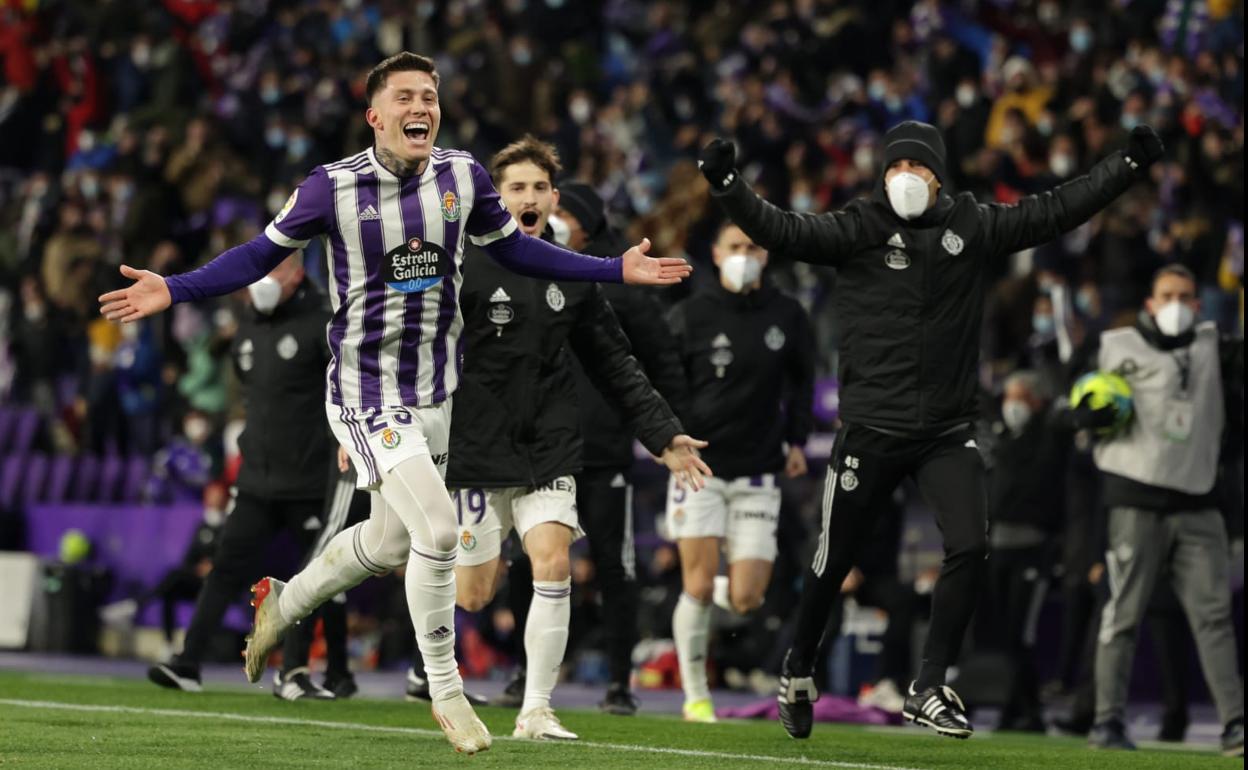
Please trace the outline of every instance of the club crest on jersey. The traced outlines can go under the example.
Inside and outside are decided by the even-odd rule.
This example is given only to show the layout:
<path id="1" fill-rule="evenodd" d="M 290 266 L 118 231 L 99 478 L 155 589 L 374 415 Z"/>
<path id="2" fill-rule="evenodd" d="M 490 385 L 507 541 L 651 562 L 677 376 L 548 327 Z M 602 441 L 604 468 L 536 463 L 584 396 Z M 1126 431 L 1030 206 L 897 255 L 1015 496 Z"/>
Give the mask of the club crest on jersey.
<path id="1" fill-rule="evenodd" d="M 460 203 L 458 198 L 454 192 L 447 190 L 442 197 L 441 212 L 445 221 L 450 222 L 454 222 L 459 220 L 461 214 Z"/>
<path id="2" fill-rule="evenodd" d="M 278 342 L 276 348 L 279 355 L 283 360 L 291 360 L 298 354 L 298 343 L 294 336 L 290 334 L 285 334 Z"/>
<path id="3" fill-rule="evenodd" d="M 909 267 L 911 263 L 909 255 L 902 251 L 898 250 L 892 250 L 885 256 L 885 264 L 890 268 L 896 270 L 903 270 Z"/>
<path id="4" fill-rule="evenodd" d="M 382 260 L 381 269 L 383 280 L 388 287 L 404 293 L 418 293 L 437 285 L 452 272 L 452 259 L 443 247 L 435 243 L 425 241 L 418 237 L 411 237 L 404 244 L 387 253 Z"/>
<path id="5" fill-rule="evenodd" d="M 947 229 L 944 233 L 941 239 L 941 244 L 948 253 L 955 256 L 961 253 L 964 247 L 964 241 L 960 236 Z"/>
<path id="6" fill-rule="evenodd" d="M 776 351 L 781 350 L 785 344 L 786 338 L 783 332 L 778 326 L 772 325 L 765 334 L 764 341 L 769 350 Z"/>
<path id="7" fill-rule="evenodd" d="M 297 201 L 298 189 L 295 189 L 288 198 L 274 218 L 274 222 L 279 223 L 288 215 L 295 205 Z"/>
<path id="8" fill-rule="evenodd" d="M 551 283 L 547 289 L 545 294 L 545 298 L 548 305 L 553 311 L 558 312 L 562 311 L 566 305 L 566 297 L 556 283 Z"/>
<path id="9" fill-rule="evenodd" d="M 390 428 L 386 428 L 381 431 L 380 440 L 383 447 L 387 449 L 393 449 L 399 446 L 401 442 L 401 437 L 399 433 Z"/>
<path id="10" fill-rule="evenodd" d="M 474 550 L 477 544 L 477 540 L 470 530 L 465 529 L 461 534 L 460 539 L 460 543 L 463 550 L 468 551 Z"/>

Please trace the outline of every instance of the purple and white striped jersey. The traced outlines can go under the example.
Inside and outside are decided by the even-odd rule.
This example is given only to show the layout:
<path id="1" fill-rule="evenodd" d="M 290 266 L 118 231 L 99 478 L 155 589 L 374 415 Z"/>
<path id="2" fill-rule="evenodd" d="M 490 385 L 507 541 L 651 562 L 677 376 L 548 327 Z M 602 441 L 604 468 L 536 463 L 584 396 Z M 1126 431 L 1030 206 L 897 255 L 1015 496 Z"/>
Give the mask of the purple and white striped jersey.
<path id="1" fill-rule="evenodd" d="M 289 249 L 303 248 L 311 238 L 323 237 L 329 261 L 329 291 L 334 315 L 327 331 L 332 360 L 327 372 L 327 398 L 334 404 L 351 408 L 434 405 L 443 401 L 457 388 L 460 372 L 459 339 L 463 323 L 458 303 L 465 236 L 481 247 L 508 237 L 518 229 L 484 169 L 469 153 L 435 148 L 421 175 L 402 179 L 382 167 L 371 148 L 337 162 L 314 168 L 263 233 L 276 245 Z"/>

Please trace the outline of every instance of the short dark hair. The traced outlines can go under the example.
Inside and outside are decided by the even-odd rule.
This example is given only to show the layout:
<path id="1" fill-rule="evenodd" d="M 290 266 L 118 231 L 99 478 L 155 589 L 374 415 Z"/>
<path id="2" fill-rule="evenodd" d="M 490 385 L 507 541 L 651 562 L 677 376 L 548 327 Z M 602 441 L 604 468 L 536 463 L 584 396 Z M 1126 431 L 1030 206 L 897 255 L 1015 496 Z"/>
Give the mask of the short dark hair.
<path id="1" fill-rule="evenodd" d="M 529 161 L 546 172 L 552 184 L 562 169 L 557 149 L 551 144 L 541 141 L 529 133 L 520 139 L 506 146 L 495 154 L 490 161 L 490 173 L 495 184 L 501 183 L 502 173 L 507 167 Z"/>
<path id="2" fill-rule="evenodd" d="M 375 94 L 384 88 L 389 75 L 396 72 L 413 71 L 421 71 L 429 73 L 436 88 L 440 81 L 433 59 L 407 51 L 403 51 L 386 58 L 375 66 L 369 73 L 366 80 L 366 101 L 370 103 Z"/>
<path id="3" fill-rule="evenodd" d="M 1150 287 L 1150 292 L 1156 289 L 1157 284 L 1161 278 L 1167 275 L 1174 275 L 1190 281 L 1194 286 L 1198 283 L 1195 274 L 1187 267 L 1180 263 L 1170 263 L 1158 269 L 1154 275 Z"/>

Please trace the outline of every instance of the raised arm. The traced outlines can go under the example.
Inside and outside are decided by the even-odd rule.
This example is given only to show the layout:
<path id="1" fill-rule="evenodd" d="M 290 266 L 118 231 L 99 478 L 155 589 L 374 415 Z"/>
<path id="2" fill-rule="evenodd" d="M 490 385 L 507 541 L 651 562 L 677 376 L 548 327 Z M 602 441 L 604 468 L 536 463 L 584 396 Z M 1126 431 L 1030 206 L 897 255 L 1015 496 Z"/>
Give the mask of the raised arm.
<path id="1" fill-rule="evenodd" d="M 329 208 L 332 204 L 331 184 L 324 170 L 318 166 L 292 194 L 283 208 L 261 234 L 246 243 L 227 250 L 203 266 L 190 272 L 164 278 L 153 272 L 122 265 L 119 270 L 123 276 L 134 281 L 130 286 L 100 296 L 101 312 L 108 319 L 129 323 L 165 310 L 174 303 L 192 301 L 228 294 L 245 287 L 265 276 L 293 251 L 304 247 L 312 237 L 325 232 L 329 226 Z"/>
<path id="2" fill-rule="evenodd" d="M 859 240 L 860 229 L 857 213 L 852 209 L 818 215 L 785 211 L 760 198 L 741 177 L 735 166 L 735 146 L 730 142 L 716 138 L 699 155 L 699 166 L 710 184 L 712 197 L 733 223 L 737 225 L 756 243 L 772 252 L 786 255 L 801 261 L 835 266 L 842 256 L 850 251 Z"/>
<path id="3" fill-rule="evenodd" d="M 1013 205 L 990 204 L 980 206 L 988 252 L 993 255 L 1003 256 L 1048 242 L 1081 225 L 1123 193 L 1138 179 L 1142 178 L 1150 165 L 1163 155 L 1163 147 L 1160 139 L 1150 126 L 1137 126 L 1132 132 L 1128 147 L 1109 156 L 1092 168 L 1090 172 L 1043 193 L 1025 197 Z"/>

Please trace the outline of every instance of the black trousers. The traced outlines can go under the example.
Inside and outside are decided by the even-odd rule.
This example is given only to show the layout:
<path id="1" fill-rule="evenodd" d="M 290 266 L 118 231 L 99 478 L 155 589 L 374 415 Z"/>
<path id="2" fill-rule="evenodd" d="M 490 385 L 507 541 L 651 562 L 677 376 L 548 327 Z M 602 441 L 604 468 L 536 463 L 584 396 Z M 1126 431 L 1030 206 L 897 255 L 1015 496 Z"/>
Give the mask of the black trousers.
<path id="1" fill-rule="evenodd" d="M 988 580 L 991 615 L 979 624 L 989 626 L 996 646 L 1006 654 L 1011 663 L 1011 679 L 1000 722 L 1004 729 L 1041 723 L 1042 719 L 1037 669 L 1035 663 L 1035 641 L 1039 614 L 1049 588 L 1050 571 L 1047 547 L 1039 546 L 994 550 L 988 561 Z"/>
<path id="2" fill-rule="evenodd" d="M 577 493 L 576 497 L 579 522 L 586 535 L 604 610 L 610 684 L 627 688 L 631 673 L 631 655 L 637 636 L 638 589 L 636 584 L 631 473 L 629 468 L 597 468 L 586 470 L 576 476 Z M 532 565 L 519 547 L 509 565 L 508 603 L 516 622 L 515 634 L 522 639 L 532 595 Z M 521 643 L 518 647 L 517 663 L 523 667 L 525 661 Z"/>
<path id="3" fill-rule="evenodd" d="M 136 600 L 137 607 L 136 616 L 142 612 L 142 608 L 149 602 L 159 598 L 162 606 L 162 626 L 167 640 L 172 642 L 175 628 L 176 609 L 178 602 L 196 599 L 205 581 L 195 571 L 193 567 L 183 565 L 176 568 L 167 573 L 158 585 Z"/>
<path id="4" fill-rule="evenodd" d="M 954 663 L 978 598 L 987 552 L 985 472 L 971 426 L 933 439 L 916 439 L 893 436 L 856 424 L 843 426 L 836 437 L 825 481 L 820 535 L 811 569 L 806 572 L 789 669 L 797 673 L 811 670 L 822 645 L 829 617 L 844 578 L 855 562 L 856 550 L 874 528 L 876 516 L 890 505 L 889 499 L 904 477 L 912 477 L 935 514 L 943 538 L 944 558 L 932 599 L 932 615 L 919 678 L 931 677 L 943 680 L 943 669 Z M 926 686 L 939 682 L 920 682 Z"/>
<path id="5" fill-rule="evenodd" d="M 229 604 L 238 598 L 245 588 L 263 575 L 265 550 L 281 529 L 289 530 L 305 553 L 312 550 L 322 532 L 322 526 L 310 530 L 305 526 L 310 518 L 323 523 L 324 501 L 320 497 L 301 500 L 272 500 L 241 492 L 237 496 L 233 511 L 226 520 L 211 571 L 205 579 L 178 662 L 190 664 L 201 664 L 208 642 L 220 626 L 222 618 Z M 287 636 L 288 654 L 301 634 L 310 634 L 314 624 L 305 622 L 298 625 Z"/>

